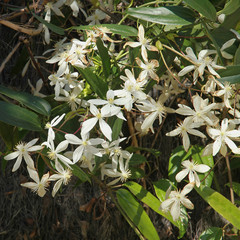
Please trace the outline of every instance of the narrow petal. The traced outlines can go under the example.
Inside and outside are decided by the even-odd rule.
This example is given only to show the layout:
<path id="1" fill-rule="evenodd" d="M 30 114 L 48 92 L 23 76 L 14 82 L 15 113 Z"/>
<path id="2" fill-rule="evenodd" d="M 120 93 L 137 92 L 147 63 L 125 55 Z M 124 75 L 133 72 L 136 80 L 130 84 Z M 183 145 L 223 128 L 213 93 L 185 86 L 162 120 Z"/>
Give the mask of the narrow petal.
<path id="1" fill-rule="evenodd" d="M 183 169 L 183 170 L 179 172 L 176 176 L 176 178 L 177 182 L 181 182 L 187 175 L 189 172 L 189 170 L 187 169 Z"/>
<path id="2" fill-rule="evenodd" d="M 110 141 L 112 141 L 112 130 L 108 124 L 102 119 L 99 119 L 99 125 L 102 132 L 106 138 Z"/>

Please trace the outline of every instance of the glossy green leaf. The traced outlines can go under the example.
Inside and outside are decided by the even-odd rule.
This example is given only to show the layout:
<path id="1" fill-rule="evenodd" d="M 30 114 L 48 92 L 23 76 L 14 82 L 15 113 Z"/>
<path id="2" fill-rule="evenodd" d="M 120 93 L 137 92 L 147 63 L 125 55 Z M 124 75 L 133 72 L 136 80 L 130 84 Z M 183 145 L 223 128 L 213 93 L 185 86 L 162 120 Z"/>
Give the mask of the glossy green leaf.
<path id="1" fill-rule="evenodd" d="M 118 202 L 122 209 L 129 218 L 139 230 L 146 239 L 151 240 L 158 240 L 159 238 L 158 234 L 151 221 L 147 214 L 144 210 L 142 206 L 140 205 L 129 191 L 125 189 L 120 189 L 116 192 L 117 194 L 117 198 Z"/>
<path id="2" fill-rule="evenodd" d="M 232 182 L 233 191 L 240 197 L 240 183 L 234 182 Z M 230 184 L 229 183 L 225 185 L 229 186 L 227 187 L 230 187 Z"/>
<path id="3" fill-rule="evenodd" d="M 47 28 L 48 28 L 52 31 L 60 35 L 64 35 L 64 31 L 65 31 L 64 29 L 55 25 L 51 23 L 49 23 L 39 16 L 32 12 L 31 12 L 34 17 L 40 22 L 47 26 Z"/>
<path id="4" fill-rule="evenodd" d="M 199 240 L 220 240 L 224 238 L 222 238 L 223 236 L 223 229 L 216 227 L 212 227 L 208 229 L 203 232 L 200 236 Z"/>
<path id="5" fill-rule="evenodd" d="M 1 101 L 0 102 L 0 113 L 1 111 L 0 117 L 0 121 L 1 121 L 8 124 L 30 130 L 36 131 L 40 131 L 42 130 L 40 121 L 39 120 L 38 115 L 26 109 L 16 105 L 9 103 Z"/>
<path id="6" fill-rule="evenodd" d="M 16 100 L 22 104 L 40 114 L 44 115 L 49 116 L 51 112 L 51 107 L 47 101 L 39 97 L 35 96 L 32 95 L 28 93 L 15 91 L 9 88 L 0 85 L 0 93 L 13 99 Z"/>
<path id="7" fill-rule="evenodd" d="M 109 117 L 108 122 L 109 125 L 112 129 L 112 141 L 117 140 L 119 137 L 119 135 L 122 129 L 123 120 L 115 116 L 110 118 Z"/>
<path id="8" fill-rule="evenodd" d="M 190 147 L 191 155 L 192 159 L 195 163 L 208 165 L 211 169 L 214 165 L 213 155 L 206 156 L 202 156 L 202 155 L 204 148 L 197 145 Z M 197 173 L 201 181 L 204 177 L 206 179 L 200 184 L 204 184 L 206 186 L 210 187 L 212 183 L 213 177 L 213 170 L 210 174 L 207 172 L 203 174 Z"/>
<path id="9" fill-rule="evenodd" d="M 82 182 L 87 182 L 85 181 L 91 182 L 89 177 L 88 176 L 81 168 L 76 165 L 71 165 L 72 169 L 72 171 L 73 175 L 79 178 Z"/>
<path id="10" fill-rule="evenodd" d="M 132 8 L 128 9 L 127 14 L 133 17 L 143 20 L 155 23 L 166 25 L 188 25 L 194 22 L 195 20 L 193 12 L 191 10 L 184 7 L 178 6 L 170 6 L 166 7 L 162 7 L 154 8 L 150 7 Z"/>
<path id="11" fill-rule="evenodd" d="M 108 84 L 101 78 L 95 74 L 92 70 L 93 69 L 87 68 L 84 69 L 77 67 L 76 68 L 83 76 L 89 84 L 94 92 L 96 92 L 99 97 L 103 99 L 107 98 L 106 97 L 106 94 L 108 90 Z"/>
<path id="12" fill-rule="evenodd" d="M 217 80 L 223 83 L 228 82 L 231 84 L 233 84 L 240 83 L 240 74 L 235 75 L 231 76 L 223 77 Z"/>
<path id="13" fill-rule="evenodd" d="M 153 183 L 154 189 L 157 196 L 162 203 L 165 200 L 166 194 L 167 191 L 172 184 L 171 183 L 168 179 L 161 179 L 158 181 Z"/>
<path id="14" fill-rule="evenodd" d="M 213 21 L 217 20 L 216 19 L 216 10 L 215 8 L 209 0 L 202 0 L 198 1 L 194 0 L 184 0 L 184 3 L 191 7 L 192 8 L 197 11 L 205 17 Z"/>
<path id="15" fill-rule="evenodd" d="M 100 56 L 102 61 L 103 71 L 105 78 L 107 79 L 111 73 L 111 67 L 110 58 L 108 53 L 108 49 L 104 46 L 102 41 L 99 37 L 96 42 L 96 43 L 99 53 Z"/>
<path id="16" fill-rule="evenodd" d="M 218 75 L 219 73 L 221 77 L 226 77 L 230 76 L 239 75 L 240 73 L 240 65 L 233 65 L 231 66 L 226 66 L 226 68 L 225 69 L 221 69 L 217 71 L 218 73 Z"/>
<path id="17" fill-rule="evenodd" d="M 227 1 L 224 7 L 221 11 L 218 12 L 218 14 L 222 14 L 229 15 L 236 11 L 237 7 L 238 9 L 240 5 L 240 0 L 229 0 L 231 1 Z"/>
<path id="18" fill-rule="evenodd" d="M 217 212 L 237 228 L 240 229 L 240 217 L 239 219 L 240 213 L 240 209 L 238 208 L 222 195 L 216 191 L 208 187 L 204 186 L 201 186 L 198 188 L 195 187 L 195 189 L 202 198 Z"/>
<path id="19" fill-rule="evenodd" d="M 175 177 L 177 173 L 181 171 L 182 167 L 181 162 L 185 160 L 191 160 L 191 159 L 195 162 L 199 164 L 205 164 L 209 166 L 209 167 L 213 167 L 214 165 L 213 157 L 211 156 L 202 156 L 203 149 L 204 148 L 197 145 L 193 146 L 191 146 L 187 153 L 185 151 L 182 145 L 173 150 L 173 152 L 169 160 L 169 178 L 172 182 L 176 183 Z M 203 184 L 207 186 L 211 186 L 212 182 L 213 174 L 213 172 L 211 172 L 202 183 Z M 204 178 L 209 173 L 202 174 L 198 173 L 200 180 Z"/>
<path id="20" fill-rule="evenodd" d="M 131 158 L 129 162 L 129 165 L 132 166 L 141 164 L 147 161 L 146 157 L 144 157 L 144 156 L 140 154 L 136 154 L 134 153 Z"/>
<path id="21" fill-rule="evenodd" d="M 70 29 L 81 30 L 93 30 L 94 28 L 101 27 L 105 27 L 109 29 L 112 33 L 121 35 L 123 37 L 133 36 L 137 36 L 138 35 L 138 31 L 133 27 L 125 25 L 111 24 L 97 24 L 99 25 L 78 26 L 71 27 Z"/>
<path id="22" fill-rule="evenodd" d="M 7 124 L 3 122 L 0 122 L 0 135 L 3 141 L 8 149 L 8 150 L 12 150 L 13 148 L 17 143 L 19 139 L 18 134 L 18 128 L 15 127 Z"/>
<path id="23" fill-rule="evenodd" d="M 182 219 L 182 221 L 173 221 L 172 216 L 171 217 L 170 213 L 166 213 L 160 210 L 159 209 L 161 202 L 153 195 L 148 191 L 145 189 L 140 185 L 139 184 L 132 181 L 129 181 L 124 184 L 140 201 L 141 201 L 146 204 L 153 210 L 157 213 L 161 215 L 167 219 L 177 227 L 179 228 L 179 238 L 183 237 L 184 233 L 185 234 L 187 227 L 187 218 Z"/>
<path id="24" fill-rule="evenodd" d="M 240 65 L 240 46 L 239 46 L 235 53 L 234 60 L 234 65 Z"/>

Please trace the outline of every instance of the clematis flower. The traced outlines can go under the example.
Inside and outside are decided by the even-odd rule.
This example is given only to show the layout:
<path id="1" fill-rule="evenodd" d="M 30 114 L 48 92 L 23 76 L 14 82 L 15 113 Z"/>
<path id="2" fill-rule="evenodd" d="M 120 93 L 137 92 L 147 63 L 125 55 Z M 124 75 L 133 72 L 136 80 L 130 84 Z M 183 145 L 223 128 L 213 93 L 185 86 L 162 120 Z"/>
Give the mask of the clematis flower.
<path id="1" fill-rule="evenodd" d="M 183 178 L 184 179 L 188 174 L 190 184 L 191 183 L 195 183 L 198 188 L 200 185 L 200 180 L 196 172 L 203 173 L 204 173 L 210 170 L 210 167 L 204 164 L 198 164 L 188 160 L 186 160 L 182 162 L 184 169 L 177 174 L 176 177 L 177 182 L 181 182 Z"/>
<path id="2" fill-rule="evenodd" d="M 14 172 L 19 168 L 23 158 L 28 166 L 33 169 L 34 169 L 34 162 L 30 155 L 30 152 L 34 152 L 42 149 L 42 146 L 39 145 L 33 146 L 38 140 L 38 138 L 36 138 L 27 143 L 20 142 L 20 143 L 16 145 L 16 151 L 11 153 L 4 157 L 5 160 L 11 160 L 17 158 L 17 159 L 13 167 L 12 172 Z"/>
<path id="3" fill-rule="evenodd" d="M 22 183 L 21 186 L 26 187 L 30 189 L 34 192 L 35 192 L 41 197 L 43 197 L 46 193 L 46 188 L 48 187 L 49 183 L 49 172 L 43 175 L 41 179 L 41 181 L 37 172 L 37 171 L 31 168 L 27 167 L 27 169 L 31 178 L 35 181 L 33 182 Z"/>
<path id="4" fill-rule="evenodd" d="M 55 165 L 57 172 L 57 173 L 50 176 L 49 181 L 57 181 L 54 185 L 52 192 L 52 196 L 54 197 L 61 186 L 62 184 L 67 185 L 71 178 L 72 174 L 70 169 L 64 169 L 62 165 L 57 161 L 56 161 Z"/>
<path id="5" fill-rule="evenodd" d="M 73 162 L 74 164 L 79 161 L 84 153 L 85 152 L 90 152 L 96 156 L 97 156 L 101 157 L 102 155 L 100 151 L 100 150 L 93 146 L 95 146 L 101 144 L 105 141 L 104 140 L 100 138 L 89 139 L 89 134 L 83 135 L 81 134 L 82 139 L 80 139 L 76 136 L 73 134 L 66 134 L 65 137 L 70 144 L 79 145 L 74 151 L 73 154 Z"/>
<path id="6" fill-rule="evenodd" d="M 144 29 L 142 25 L 140 25 L 138 29 L 138 38 L 139 42 L 127 42 L 124 46 L 124 47 L 128 45 L 131 47 L 135 48 L 136 47 L 140 47 L 141 45 L 141 54 L 144 60 L 144 61 L 148 61 L 147 50 L 148 49 L 150 51 L 158 51 L 158 49 L 154 46 L 150 45 L 150 42 L 151 40 L 145 38 L 145 33 Z"/>
<path id="7" fill-rule="evenodd" d="M 140 82 L 141 81 L 145 79 L 149 80 L 148 79 L 150 78 L 156 81 L 159 81 L 159 78 L 155 72 L 156 71 L 155 68 L 159 66 L 159 62 L 158 61 L 154 59 L 149 61 L 143 61 L 146 63 L 144 63 L 138 58 L 136 58 L 136 61 L 139 66 L 142 70 L 138 78 L 139 78 Z"/>
<path id="8" fill-rule="evenodd" d="M 210 56 L 209 58 L 210 50 L 205 49 L 200 51 L 197 58 L 193 51 L 191 47 L 187 47 L 186 50 L 187 55 L 186 56 L 195 64 L 187 66 L 181 70 L 178 74 L 178 76 L 183 76 L 188 73 L 194 70 L 193 77 L 193 84 L 197 84 L 196 83 L 199 76 L 203 81 L 203 76 L 206 66 L 211 74 L 220 78 L 219 74 L 213 69 L 224 69 L 225 67 L 217 65 L 216 64 Z"/>
<path id="9" fill-rule="evenodd" d="M 41 89 L 43 85 L 43 81 L 44 80 L 40 79 L 36 82 L 36 87 L 33 86 L 29 79 L 28 78 L 28 83 L 31 88 L 31 93 L 35 96 L 37 96 L 43 98 L 47 96 L 41 93 L 40 92 Z"/>
<path id="10" fill-rule="evenodd" d="M 161 203 L 160 208 L 161 210 L 165 212 L 170 211 L 174 221 L 176 221 L 179 219 L 181 212 L 181 204 L 185 206 L 185 207 L 189 209 L 193 209 L 194 207 L 193 203 L 185 196 L 193 189 L 194 185 L 195 184 L 189 183 L 184 187 L 182 191 L 171 191 L 169 195 L 170 196 L 166 196 L 167 199 Z"/>
<path id="11" fill-rule="evenodd" d="M 55 139 L 55 133 L 53 129 L 53 128 L 59 124 L 64 117 L 65 115 L 65 113 L 60 116 L 56 116 L 49 124 L 49 122 L 45 125 L 45 129 L 48 129 L 48 135 L 47 142 L 51 142 L 50 141 Z"/>
<path id="12" fill-rule="evenodd" d="M 105 117 L 109 117 L 109 114 L 104 113 L 102 110 L 100 111 L 92 104 L 90 104 L 90 112 L 95 116 L 83 122 L 82 126 L 81 135 L 85 135 L 89 133 L 96 124 L 98 121 L 99 123 L 100 129 L 105 137 L 110 141 L 112 140 L 112 130 L 109 125 L 108 125 L 104 119 Z"/>
<path id="13" fill-rule="evenodd" d="M 178 104 L 179 108 L 176 111 L 176 113 L 187 116 L 192 116 L 189 118 L 192 118 L 193 122 L 199 122 L 203 123 L 205 122 L 209 125 L 214 125 L 218 122 L 218 118 L 211 112 L 211 110 L 216 108 L 217 104 L 215 103 L 210 103 L 212 104 L 208 105 L 208 99 L 203 100 L 198 94 L 197 94 L 192 97 L 194 110 L 187 106 L 182 104 Z"/>
<path id="14" fill-rule="evenodd" d="M 184 119 L 183 123 L 178 124 L 178 127 L 174 130 L 166 134 L 168 136 L 176 136 L 180 134 L 182 136 L 183 144 L 185 151 L 188 151 L 190 144 L 190 140 L 188 134 L 188 133 L 193 135 L 198 136 L 202 138 L 206 138 L 206 136 L 201 132 L 193 128 L 197 128 L 201 126 L 202 124 L 203 123 L 192 122 L 194 121 L 190 118 L 185 118 L 187 119 Z"/>
<path id="15" fill-rule="evenodd" d="M 238 154 L 240 154 L 240 150 L 232 140 L 233 139 L 239 137 L 240 137 L 240 130 L 233 130 L 229 127 L 229 123 L 227 118 L 226 118 L 222 120 L 221 124 L 221 128 L 217 129 L 209 127 L 207 127 L 207 132 L 210 137 L 214 140 L 215 140 L 213 144 L 211 144 L 207 145 L 204 151 L 204 155 L 208 155 L 212 153 L 214 157 L 219 151 L 225 157 L 227 153 L 227 146 L 231 149 L 233 153 Z"/>
<path id="16" fill-rule="evenodd" d="M 104 12 L 98 9 L 96 9 L 94 13 L 90 16 L 89 15 L 86 19 L 87 22 L 90 22 L 89 25 L 93 25 L 100 24 L 100 20 L 101 20 L 105 19 L 106 15 Z"/>

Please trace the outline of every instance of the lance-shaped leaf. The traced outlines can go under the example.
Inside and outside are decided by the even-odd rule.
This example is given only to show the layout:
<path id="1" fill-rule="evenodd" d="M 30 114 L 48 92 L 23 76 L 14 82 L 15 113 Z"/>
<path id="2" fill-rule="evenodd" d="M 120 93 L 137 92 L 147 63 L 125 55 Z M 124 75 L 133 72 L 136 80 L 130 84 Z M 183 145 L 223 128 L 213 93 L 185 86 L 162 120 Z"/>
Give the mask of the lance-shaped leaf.
<path id="1" fill-rule="evenodd" d="M 169 7 L 164 7 L 154 8 L 150 7 L 132 8 L 128 9 L 127 14 L 133 17 L 143 20 L 155 23 L 166 25 L 188 25 L 194 22 L 195 20 L 193 12 L 189 9 L 179 6 L 167 6 Z"/>
<path id="2" fill-rule="evenodd" d="M 71 165 L 73 175 L 79 178 L 82 182 L 87 182 L 85 181 L 91 182 L 89 177 L 88 176 L 81 168 L 76 165 Z"/>
<path id="3" fill-rule="evenodd" d="M 152 209 L 156 212 L 161 215 L 167 219 L 172 223 L 179 228 L 179 238 L 180 238 L 185 234 L 187 227 L 187 219 L 184 219 L 183 222 L 179 220 L 175 222 L 170 214 L 171 213 L 166 213 L 160 210 L 159 210 L 161 203 L 157 198 L 148 191 L 145 189 L 140 185 L 134 182 L 130 181 L 124 184 L 139 200 L 146 204 Z"/>
<path id="4" fill-rule="evenodd" d="M 97 24 L 99 25 L 94 25 L 82 26 L 84 25 L 79 26 L 75 26 L 70 28 L 70 29 L 81 30 L 93 30 L 95 28 L 101 27 L 105 27 L 109 29 L 112 33 L 121 35 L 123 37 L 133 36 L 137 36 L 138 35 L 138 31 L 133 27 L 125 25 L 111 24 Z"/>
<path id="5" fill-rule="evenodd" d="M 101 98 L 104 99 L 106 98 L 106 94 L 108 89 L 108 85 L 103 79 L 98 76 L 89 68 L 81 69 L 83 68 L 76 67 L 76 68 L 83 76 L 89 84 L 90 85 L 92 90 Z"/>
<path id="6" fill-rule="evenodd" d="M 223 229 L 221 228 L 216 227 L 212 227 L 208 229 L 203 232 L 200 236 L 199 240 L 222 240 L 223 238 L 222 239 L 223 235 Z"/>
<path id="7" fill-rule="evenodd" d="M 40 131 L 42 130 L 40 121 L 39 120 L 38 115 L 26 109 L 16 105 L 9 103 L 1 101 L 0 102 L 0 113 L 1 111 L 0 117 L 0 121 L 1 121 L 8 124 L 30 130 L 36 131 Z"/>
<path id="8" fill-rule="evenodd" d="M 198 1 L 194 0 L 184 0 L 184 3 L 188 5 L 197 11 L 205 17 L 213 21 L 217 20 L 216 19 L 216 10 L 215 8 L 209 0 L 202 0 Z"/>
<path id="9" fill-rule="evenodd" d="M 0 85 L 0 93 L 13 99 L 16 100 L 22 104 L 40 114 L 44 115 L 49 116 L 51 112 L 51 107 L 49 103 L 45 100 L 39 97 L 35 96 L 32 95 L 28 93 L 15 91 L 9 88 Z"/>
<path id="10" fill-rule="evenodd" d="M 240 213 L 240 209 L 238 208 L 234 205 L 227 199 L 222 195 L 216 191 L 210 188 L 205 186 L 205 187 L 200 186 L 200 188 L 196 188 L 195 186 L 195 189 L 202 198 L 217 212 L 221 215 L 233 225 L 237 228 L 240 229 L 240 217 L 239 219 Z"/>
<path id="11" fill-rule="evenodd" d="M 119 189 L 117 192 L 117 199 L 119 204 L 124 212 L 139 230 L 144 237 L 149 240 L 158 240 L 159 238 L 158 234 L 146 212 L 144 210 L 140 203 L 136 201 L 136 200 L 130 192 L 125 189 Z"/>
<path id="12" fill-rule="evenodd" d="M 102 41 L 99 37 L 96 42 L 100 57 L 101 57 L 103 68 L 104 75 L 106 79 L 108 78 L 111 73 L 111 67 L 110 58 L 108 53 L 108 49 L 104 46 Z"/>

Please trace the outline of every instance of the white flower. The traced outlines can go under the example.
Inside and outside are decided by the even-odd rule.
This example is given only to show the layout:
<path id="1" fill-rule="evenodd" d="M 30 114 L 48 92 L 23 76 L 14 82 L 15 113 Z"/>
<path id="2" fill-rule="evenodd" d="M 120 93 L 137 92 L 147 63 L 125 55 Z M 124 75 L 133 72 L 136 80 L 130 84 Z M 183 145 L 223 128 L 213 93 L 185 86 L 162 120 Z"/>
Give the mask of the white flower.
<path id="1" fill-rule="evenodd" d="M 139 42 L 127 42 L 124 46 L 128 45 L 133 48 L 141 46 L 141 54 L 144 60 L 144 61 L 148 61 L 147 50 L 145 49 L 148 49 L 150 51 L 158 51 L 158 49 L 154 46 L 150 45 L 150 40 L 144 37 L 145 33 L 144 29 L 142 25 L 140 25 L 138 29 L 138 38 Z"/>
<path id="2" fill-rule="evenodd" d="M 212 153 L 214 157 L 220 150 L 220 153 L 224 156 L 226 156 L 227 152 L 227 146 L 231 149 L 233 153 L 238 154 L 240 154 L 240 150 L 236 145 L 231 139 L 232 138 L 236 138 L 240 136 L 240 130 L 235 130 L 229 129 L 228 120 L 227 118 L 226 118 L 222 120 L 221 125 L 221 129 L 216 129 L 208 127 L 207 128 L 207 132 L 210 137 L 216 141 L 213 144 L 206 146 L 207 152 L 210 151 L 209 147 L 212 147 Z M 205 154 L 207 154 L 206 151 Z"/>
<path id="3" fill-rule="evenodd" d="M 196 83 L 199 76 L 203 81 L 203 76 L 205 68 L 207 67 L 210 73 L 213 75 L 217 76 L 218 78 L 220 77 L 219 74 L 213 69 L 224 69 L 225 67 L 217 65 L 216 64 L 211 57 L 208 56 L 210 53 L 211 55 L 210 50 L 201 50 L 198 55 L 198 59 L 196 56 L 193 51 L 191 47 L 187 47 L 186 49 L 187 55 L 186 55 L 194 64 L 195 65 L 190 65 L 182 69 L 178 74 L 180 76 L 182 76 L 188 73 L 193 70 L 194 70 L 193 77 L 193 84 L 197 84 Z"/>
<path id="4" fill-rule="evenodd" d="M 61 12 L 59 8 L 64 4 L 65 0 L 58 0 L 58 1 L 54 3 L 50 2 L 49 1 L 46 5 L 45 3 L 45 8 L 46 14 L 44 20 L 48 22 L 48 24 L 51 20 L 51 10 L 57 15 L 63 17 L 63 18 L 65 17 L 62 12 Z"/>
<path id="5" fill-rule="evenodd" d="M 183 123 L 178 124 L 178 127 L 174 130 L 166 134 L 168 136 L 175 136 L 180 134 L 181 135 L 183 140 L 183 144 L 185 151 L 188 151 L 190 144 L 190 140 L 188 134 L 188 133 L 190 134 L 204 138 L 206 137 L 203 133 L 193 128 L 195 128 L 199 127 L 203 124 L 199 123 L 194 123 L 191 118 L 188 118 L 184 119 Z"/>
<path id="6" fill-rule="evenodd" d="M 113 90 L 108 90 L 106 95 L 107 99 L 108 100 L 96 99 L 92 99 L 87 101 L 91 104 L 98 105 L 104 105 L 101 109 L 101 111 L 102 113 L 107 115 L 112 116 L 116 115 L 117 117 L 126 121 L 126 120 L 121 111 L 121 108 L 117 106 L 113 105 L 119 100 L 114 99 L 115 95 Z"/>
<path id="7" fill-rule="evenodd" d="M 13 172 L 17 170 L 19 168 L 22 161 L 22 159 L 23 157 L 26 163 L 30 168 L 34 169 L 34 164 L 33 160 L 30 155 L 30 152 L 34 152 L 42 149 L 42 146 L 39 145 L 33 146 L 38 140 L 38 138 L 37 138 L 32 140 L 28 143 L 24 143 L 20 142 L 20 143 L 16 145 L 16 151 L 11 153 L 4 157 L 5 160 L 11 160 L 17 158 L 12 170 Z"/>
<path id="8" fill-rule="evenodd" d="M 82 133 L 81 135 L 82 139 L 80 139 L 76 136 L 72 134 L 66 134 L 65 137 L 70 144 L 79 145 L 74 151 L 73 154 L 73 163 L 74 163 L 78 162 L 81 158 L 84 152 L 89 152 L 97 156 L 101 157 L 102 155 L 100 151 L 100 150 L 95 147 L 94 146 L 98 145 L 104 142 L 104 140 L 100 138 L 89 139 L 89 134 L 83 135 Z"/>
<path id="9" fill-rule="evenodd" d="M 164 100 L 166 100 L 164 95 L 161 95 L 156 103 L 155 99 L 149 98 L 149 100 L 141 100 L 137 102 L 143 105 L 137 105 L 137 107 L 140 111 L 149 113 L 148 114 L 148 115 L 143 122 L 141 129 L 144 131 L 148 130 L 149 128 L 154 132 L 153 128 L 153 124 L 156 119 L 159 118 L 159 126 L 162 122 L 162 120 L 166 113 L 172 113 L 176 112 L 172 109 L 164 106 Z"/>
<path id="10" fill-rule="evenodd" d="M 72 175 L 71 170 L 69 169 L 65 170 L 62 166 L 57 160 L 55 164 L 55 165 L 57 172 L 57 173 L 50 176 L 49 181 L 57 181 L 54 185 L 52 192 L 52 193 L 53 198 L 61 186 L 62 184 L 67 185 Z"/>
<path id="11" fill-rule="evenodd" d="M 103 118 L 108 117 L 109 117 L 109 115 L 105 113 L 102 112 L 102 110 L 100 111 L 92 104 L 90 104 L 90 112 L 95 116 L 83 122 L 82 127 L 81 134 L 84 135 L 88 134 L 91 130 L 96 124 L 98 121 L 99 123 L 100 129 L 106 138 L 110 141 L 112 140 L 112 130 L 109 125 L 105 122 Z"/>
<path id="12" fill-rule="evenodd" d="M 198 188 L 200 185 L 200 180 L 196 172 L 203 173 L 204 173 L 210 170 L 210 167 L 204 164 L 197 164 L 192 161 L 186 160 L 182 162 L 184 169 L 177 174 L 176 177 L 177 182 L 181 182 L 188 174 L 190 184 L 191 183 L 195 183 Z"/>
<path id="13" fill-rule="evenodd" d="M 181 204 L 183 204 L 186 208 L 191 209 L 195 208 L 194 207 L 194 206 L 190 200 L 186 197 L 186 193 L 187 194 L 193 189 L 194 185 L 195 184 L 189 183 L 184 187 L 182 191 L 171 191 L 171 192 L 166 200 L 161 203 L 160 208 L 162 210 L 166 212 L 170 210 L 170 212 L 172 216 L 174 221 L 176 221 L 179 219 L 181 212 Z"/>
<path id="14" fill-rule="evenodd" d="M 34 192 L 35 192 L 41 197 L 42 197 L 46 194 L 46 190 L 44 190 L 48 187 L 49 183 L 49 172 L 43 175 L 40 181 L 39 176 L 37 172 L 37 171 L 31 168 L 27 167 L 27 169 L 31 178 L 36 182 L 32 182 L 22 183 L 21 186 L 26 187 L 30 189 Z"/>
<path id="15" fill-rule="evenodd" d="M 159 81 L 159 78 L 155 72 L 156 71 L 155 68 L 159 66 L 159 62 L 158 61 L 154 59 L 149 61 L 143 61 L 146 63 L 143 63 L 137 56 L 136 61 L 138 65 L 139 65 L 142 70 L 139 76 L 139 80 L 141 81 L 145 79 L 149 80 L 148 79 L 150 78 L 154 80 Z"/>
<path id="16" fill-rule="evenodd" d="M 131 172 L 129 169 L 129 161 L 132 156 L 132 154 L 130 154 L 130 155 L 127 159 L 124 166 L 124 162 L 123 157 L 121 154 L 119 157 L 119 170 L 121 171 L 117 171 L 111 168 L 112 165 L 108 164 L 104 165 L 101 170 L 102 179 L 103 179 L 105 175 L 111 177 L 115 178 L 115 177 L 117 178 L 106 185 L 113 185 L 119 181 L 120 179 L 122 183 L 123 182 L 124 182 L 131 176 Z"/>
<path id="17" fill-rule="evenodd" d="M 68 165 L 70 164 L 71 166 L 73 163 L 70 159 L 66 157 L 61 154 L 60 153 L 67 149 L 68 145 L 69 144 L 67 140 L 65 140 L 59 143 L 59 144 L 55 149 L 54 143 L 51 139 L 50 142 L 46 142 L 42 143 L 42 145 L 46 145 L 50 150 L 51 151 L 47 152 L 49 159 L 54 160 L 56 162 L 58 159 L 63 163 L 69 168 L 72 168 Z"/>
<path id="18" fill-rule="evenodd" d="M 100 24 L 100 22 L 99 21 L 104 19 L 106 16 L 106 14 L 100 10 L 98 9 L 96 9 L 94 13 L 90 16 L 89 15 L 86 19 L 87 22 L 90 22 L 89 25 L 93 25 Z"/>
<path id="19" fill-rule="evenodd" d="M 55 133 L 53 129 L 56 125 L 58 125 L 63 118 L 64 118 L 65 114 L 65 113 L 60 116 L 56 116 L 49 124 L 49 122 L 45 125 L 45 129 L 48 129 L 48 137 L 47 142 L 51 142 L 50 141 L 55 139 Z"/>
<path id="20" fill-rule="evenodd" d="M 29 79 L 28 78 L 28 83 L 31 88 L 31 91 L 34 96 L 37 96 L 43 98 L 47 96 L 41 93 L 40 92 L 41 89 L 43 85 L 43 83 L 42 79 L 39 79 L 36 83 L 36 88 L 32 85 Z"/>
<path id="21" fill-rule="evenodd" d="M 176 110 L 176 113 L 187 116 L 191 116 L 193 122 L 199 122 L 203 123 L 205 122 L 210 125 L 214 125 L 218 122 L 218 118 L 210 111 L 215 108 L 216 108 L 217 104 L 215 103 L 208 105 L 208 99 L 203 100 L 198 94 L 197 94 L 192 97 L 194 110 L 187 106 L 182 104 L 178 104 L 179 108 L 179 109 Z"/>

